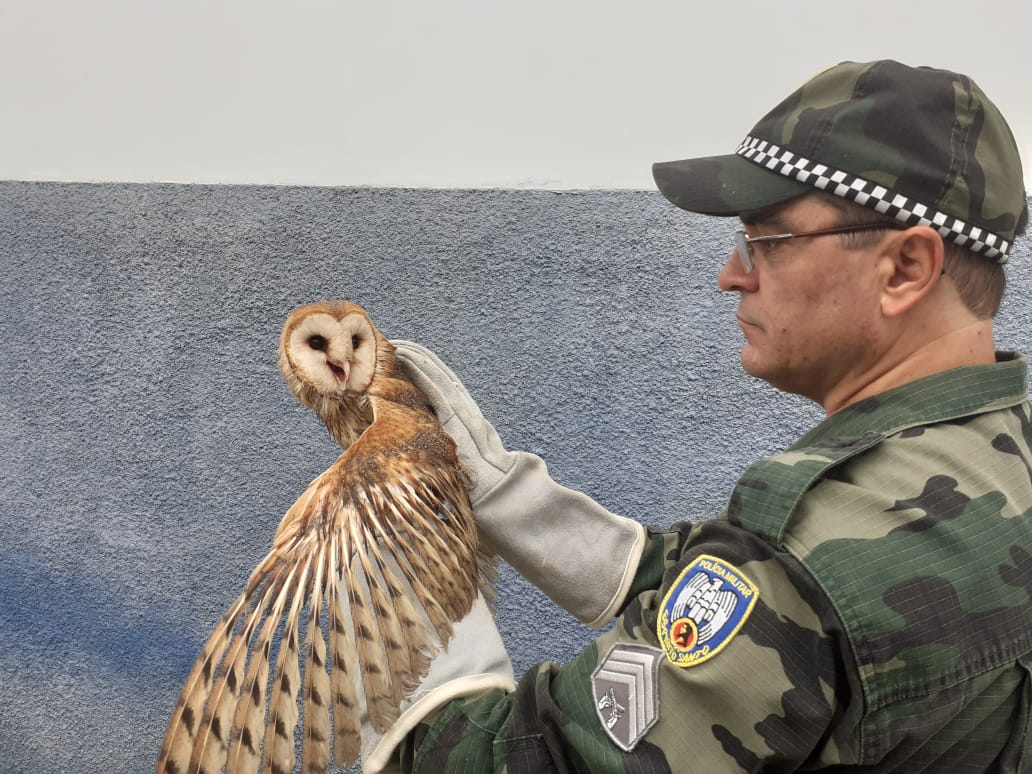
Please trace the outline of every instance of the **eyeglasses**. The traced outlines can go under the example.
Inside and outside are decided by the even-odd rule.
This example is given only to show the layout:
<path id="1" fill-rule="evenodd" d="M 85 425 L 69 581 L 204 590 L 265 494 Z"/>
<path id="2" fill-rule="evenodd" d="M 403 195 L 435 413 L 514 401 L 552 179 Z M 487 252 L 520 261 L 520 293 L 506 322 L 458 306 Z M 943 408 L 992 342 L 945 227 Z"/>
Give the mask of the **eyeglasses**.
<path id="1" fill-rule="evenodd" d="M 796 233 L 789 233 L 749 237 L 744 230 L 736 230 L 735 235 L 735 246 L 746 272 L 752 272 L 755 267 L 752 243 L 759 242 L 777 242 L 790 240 L 795 238 L 884 229 L 892 229 L 899 230 L 909 228 L 905 223 L 885 222 L 841 226 Z"/>

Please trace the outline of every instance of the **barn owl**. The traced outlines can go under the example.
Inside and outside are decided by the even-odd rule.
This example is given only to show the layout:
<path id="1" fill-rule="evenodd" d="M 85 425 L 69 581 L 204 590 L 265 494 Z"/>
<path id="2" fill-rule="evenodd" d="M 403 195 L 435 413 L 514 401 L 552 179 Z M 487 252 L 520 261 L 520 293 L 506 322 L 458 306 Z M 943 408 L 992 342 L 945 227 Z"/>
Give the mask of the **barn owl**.
<path id="1" fill-rule="evenodd" d="M 452 624 L 468 612 L 479 590 L 490 590 L 491 565 L 479 551 L 473 517 L 453 441 L 442 430 L 422 393 L 409 382 L 395 360 L 393 345 L 374 327 L 364 309 L 347 302 L 319 302 L 293 311 L 284 325 L 279 346 L 279 367 L 292 392 L 319 415 L 345 452 L 307 487 L 281 520 L 270 550 L 208 640 L 186 681 L 164 739 L 156 772 L 245 772 L 294 770 L 299 690 L 303 690 L 302 768 L 306 773 L 328 770 L 332 735 L 334 762 L 343 768 L 360 756 L 360 715 L 363 705 L 374 730 L 382 734 L 398 717 L 400 705 L 420 683 L 439 644 L 448 640 Z"/>

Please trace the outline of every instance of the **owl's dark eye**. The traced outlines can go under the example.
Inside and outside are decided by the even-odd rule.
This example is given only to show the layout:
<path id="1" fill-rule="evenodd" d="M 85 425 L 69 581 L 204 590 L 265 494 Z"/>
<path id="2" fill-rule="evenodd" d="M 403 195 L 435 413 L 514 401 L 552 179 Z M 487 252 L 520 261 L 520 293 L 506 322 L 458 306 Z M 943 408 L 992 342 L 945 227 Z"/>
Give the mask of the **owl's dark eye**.
<path id="1" fill-rule="evenodd" d="M 320 351 L 325 349 L 327 341 L 322 335 L 311 335 L 308 340 L 308 345 L 314 350 Z"/>
<path id="2" fill-rule="evenodd" d="M 357 335 L 353 335 L 351 339 L 352 348 L 357 349 L 361 341 L 360 337 Z"/>

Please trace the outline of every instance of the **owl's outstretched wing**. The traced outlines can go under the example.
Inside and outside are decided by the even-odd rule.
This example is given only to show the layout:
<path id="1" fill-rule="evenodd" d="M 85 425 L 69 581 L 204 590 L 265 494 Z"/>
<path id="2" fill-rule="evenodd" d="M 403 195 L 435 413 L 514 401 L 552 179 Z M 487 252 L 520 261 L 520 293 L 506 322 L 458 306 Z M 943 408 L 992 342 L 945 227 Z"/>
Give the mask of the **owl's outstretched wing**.
<path id="1" fill-rule="evenodd" d="M 452 625 L 468 612 L 477 593 L 479 574 L 475 524 L 452 444 L 425 408 L 373 397 L 375 422 L 330 468 L 314 480 L 284 516 L 269 552 L 212 634 L 187 679 L 165 737 L 156 771 L 161 772 L 237 772 L 293 770 L 299 692 L 304 685 L 302 765 L 305 772 L 325 772 L 329 766 L 331 727 L 336 765 L 345 766 L 358 759 L 360 715 L 364 705 L 373 729 L 382 734 L 397 719 L 400 707 L 425 675 L 436 649 L 450 637 Z"/>

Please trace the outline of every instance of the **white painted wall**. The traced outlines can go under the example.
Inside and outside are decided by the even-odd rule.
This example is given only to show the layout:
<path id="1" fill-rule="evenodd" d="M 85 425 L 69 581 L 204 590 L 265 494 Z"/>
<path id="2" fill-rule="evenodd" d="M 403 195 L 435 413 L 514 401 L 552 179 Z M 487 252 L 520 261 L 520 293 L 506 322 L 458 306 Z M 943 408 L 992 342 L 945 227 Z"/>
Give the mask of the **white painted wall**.
<path id="1" fill-rule="evenodd" d="M 837 60 L 887 58 L 960 70 L 975 78 L 1007 115 L 1026 157 L 1026 180 L 1032 179 L 1032 61 L 1026 45 L 1032 25 L 1032 4 L 1025 0 L 984 0 L 977 6 L 956 0 L 868 0 L 864 3 L 653 0 L 364 0 L 90 0 L 0 0 L 0 179 L 151 181 L 445 187 L 567 188 L 652 188 L 651 161 L 729 152 L 759 117 L 809 76 Z"/>

